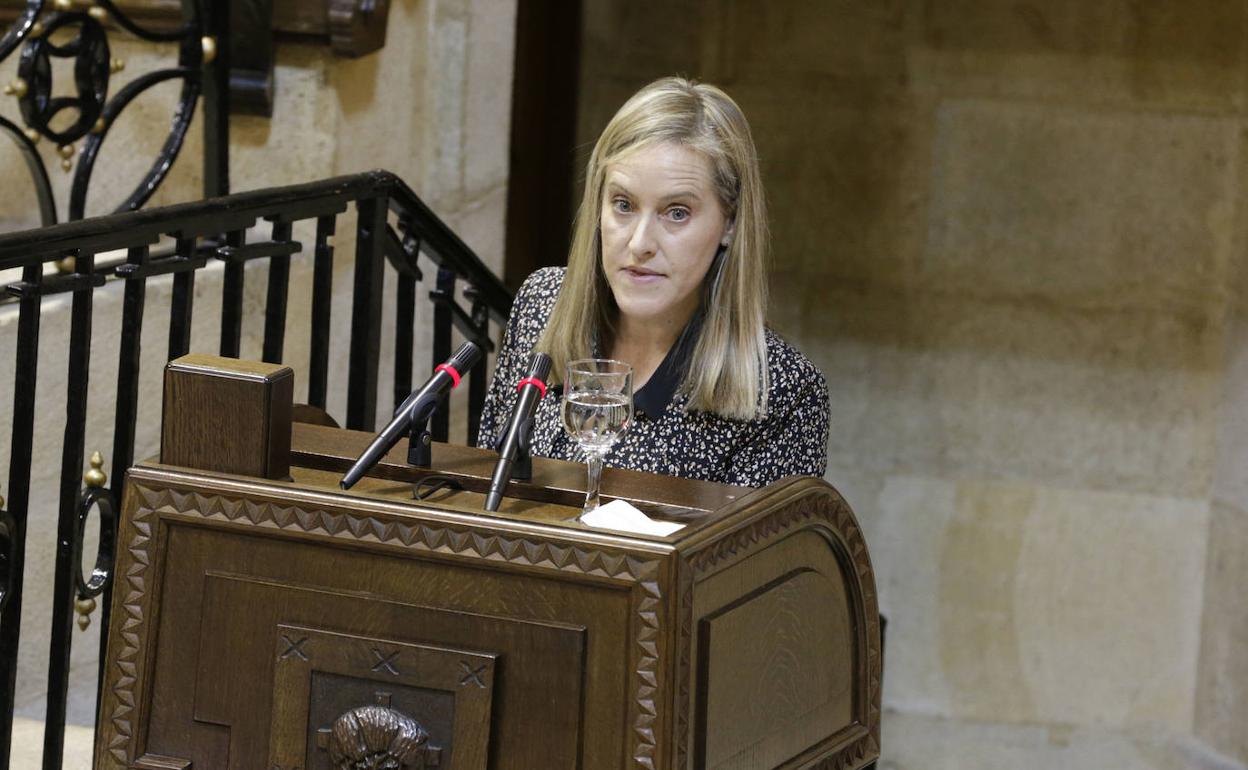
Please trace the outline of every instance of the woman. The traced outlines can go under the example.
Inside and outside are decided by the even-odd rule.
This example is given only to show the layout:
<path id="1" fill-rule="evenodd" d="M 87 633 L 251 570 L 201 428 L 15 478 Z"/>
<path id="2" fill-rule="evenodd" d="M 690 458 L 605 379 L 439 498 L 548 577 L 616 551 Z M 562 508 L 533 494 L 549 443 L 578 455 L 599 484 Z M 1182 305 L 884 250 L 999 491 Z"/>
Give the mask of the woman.
<path id="1" fill-rule="evenodd" d="M 644 87 L 619 110 L 601 135 L 588 162 L 584 196 L 578 211 L 567 268 L 547 268 L 530 275 L 517 294 L 481 420 L 479 444 L 491 447 L 515 405 L 515 389 L 531 351 L 547 352 L 553 358 L 552 384 L 560 382 L 566 363 L 579 358 L 604 357 L 625 361 L 634 369 L 635 420 L 605 460 L 605 465 L 755 487 L 795 474 L 821 476 L 825 469 L 829 410 L 825 379 L 811 362 L 765 327 L 767 224 L 756 153 L 747 123 L 738 106 L 719 88 L 667 77 Z M 558 397 L 543 399 L 535 419 L 533 454 L 579 461 L 579 450 L 561 428 Z"/>

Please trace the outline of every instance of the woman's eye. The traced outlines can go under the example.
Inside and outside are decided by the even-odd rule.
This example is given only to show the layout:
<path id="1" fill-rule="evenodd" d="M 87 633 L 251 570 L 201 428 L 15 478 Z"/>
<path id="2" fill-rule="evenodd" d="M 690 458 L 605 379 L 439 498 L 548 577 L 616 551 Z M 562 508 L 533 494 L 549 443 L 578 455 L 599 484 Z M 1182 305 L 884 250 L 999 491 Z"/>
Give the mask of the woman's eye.
<path id="1" fill-rule="evenodd" d="M 668 213 L 669 217 L 674 221 L 678 222 L 682 222 L 686 220 L 690 217 L 690 213 L 688 209 L 680 208 L 671 208 Z"/>
<path id="2" fill-rule="evenodd" d="M 621 198 L 617 198 L 612 200 L 612 206 L 615 211 L 619 213 L 628 213 L 632 210 L 630 202 L 628 200 Z"/>

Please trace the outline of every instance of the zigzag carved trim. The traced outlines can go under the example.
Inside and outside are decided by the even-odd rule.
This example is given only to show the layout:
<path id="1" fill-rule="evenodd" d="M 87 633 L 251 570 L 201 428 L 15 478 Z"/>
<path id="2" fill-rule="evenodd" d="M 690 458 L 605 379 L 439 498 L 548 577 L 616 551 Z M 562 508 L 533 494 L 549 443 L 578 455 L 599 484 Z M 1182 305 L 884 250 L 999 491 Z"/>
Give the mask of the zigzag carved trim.
<path id="1" fill-rule="evenodd" d="M 692 676 L 693 601 L 694 585 L 692 571 L 688 569 L 680 569 L 678 578 L 680 595 L 678 608 L 679 620 L 679 634 L 677 670 L 677 698 L 676 705 L 677 723 L 676 747 L 677 769 L 684 770 L 689 766 L 689 745 L 688 737 L 692 728 L 690 721 L 690 683 Z"/>
<path id="2" fill-rule="evenodd" d="M 103 745 L 110 756 L 122 767 L 135 755 L 136 684 L 143 676 L 143 659 L 140 652 L 150 614 L 150 555 L 154 509 L 140 505 L 130 520 L 125 550 L 119 562 L 116 577 L 122 580 L 113 589 L 123 593 L 121 617 L 112 619 L 112 646 L 117 645 L 118 652 L 108 674 L 112 686 L 105 692 L 109 702 L 101 713 L 107 715 Z"/>

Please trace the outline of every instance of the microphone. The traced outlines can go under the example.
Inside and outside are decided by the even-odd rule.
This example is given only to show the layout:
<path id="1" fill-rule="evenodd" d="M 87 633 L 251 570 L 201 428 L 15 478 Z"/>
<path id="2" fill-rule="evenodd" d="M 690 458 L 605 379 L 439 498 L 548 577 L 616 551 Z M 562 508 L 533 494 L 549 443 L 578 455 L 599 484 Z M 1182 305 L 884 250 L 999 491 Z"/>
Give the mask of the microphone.
<path id="1" fill-rule="evenodd" d="M 377 436 L 346 473 L 339 484 L 344 489 L 349 489 L 389 451 L 413 422 L 427 420 L 441 397 L 460 383 L 461 374 L 474 366 L 481 356 L 481 349 L 472 342 L 465 342 L 445 363 L 435 367 L 434 373 L 419 391 L 414 392 L 399 406 L 393 419 Z"/>
<path id="2" fill-rule="evenodd" d="M 500 456 L 495 467 L 484 509 L 491 512 L 497 510 L 511 476 L 512 465 L 520 451 L 527 452 L 531 436 L 535 411 L 546 392 L 545 382 L 550 372 L 552 363 L 551 359 L 546 353 L 536 353 L 531 356 L 526 376 L 517 385 L 520 396 L 512 416 L 502 436 L 502 440 L 498 449 Z"/>

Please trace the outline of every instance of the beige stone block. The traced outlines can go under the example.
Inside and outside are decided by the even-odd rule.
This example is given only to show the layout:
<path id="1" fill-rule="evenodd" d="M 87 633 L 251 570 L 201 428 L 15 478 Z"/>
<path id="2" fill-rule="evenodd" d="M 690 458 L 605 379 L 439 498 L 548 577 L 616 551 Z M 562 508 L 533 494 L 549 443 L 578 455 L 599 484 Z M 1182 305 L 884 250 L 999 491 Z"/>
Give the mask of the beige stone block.
<path id="1" fill-rule="evenodd" d="M 1198 0 L 1194 2 L 1134 4 L 1121 0 L 1093 4 L 1074 0 L 1026 4 L 1000 0 L 940 0 L 924 5 L 911 73 L 916 80 L 934 80 L 948 87 L 983 94 L 1002 91 L 1048 99 L 1153 103 L 1179 107 L 1227 108 L 1243 106 L 1241 78 L 1245 47 L 1240 30 L 1244 21 L 1245 6 L 1233 0 Z"/>
<path id="2" fill-rule="evenodd" d="M 680 73 L 696 76 L 700 73 L 690 71 L 690 66 L 696 62 L 708 10 L 713 4 L 686 3 L 676 10 L 662 0 L 638 0 L 630 3 L 584 3 L 582 10 L 582 82 L 596 83 L 607 78 L 622 78 L 636 83 L 632 90 L 655 78 Z M 627 41 L 627 55 L 623 55 L 622 42 Z M 656 27 L 657 19 L 662 19 L 661 27 Z M 581 93 L 593 93 L 582 87 Z"/>
<path id="3" fill-rule="evenodd" d="M 516 0 L 471 0 L 467 47 L 467 79 L 466 86 L 464 182 L 466 195 L 476 197 L 506 183 L 510 162 L 510 136 L 515 37 Z"/>
<path id="4" fill-rule="evenodd" d="M 928 209 L 929 235 L 917 279 L 927 288 L 1015 298 L 1041 297 L 1050 302 L 1089 307 L 1164 307 L 1199 311 L 1220 301 L 1232 256 L 1231 225 L 1236 194 L 1238 126 L 1230 119 L 1192 115 L 1101 112 L 1069 107 L 988 101 L 947 100 L 937 110 Z"/>
<path id="5" fill-rule="evenodd" d="M 41 766 L 44 726 L 42 719 L 29 719 L 19 718 L 13 723 L 11 766 L 15 768 L 33 768 Z M 94 731 L 91 727 L 71 726 L 66 729 L 64 740 L 64 749 L 62 766 L 68 768 L 86 768 L 91 766 L 93 760 L 94 738 Z"/>
<path id="6" fill-rule="evenodd" d="M 866 472 L 857 469 L 832 465 L 828 467 L 824 477 L 841 495 L 849 505 L 863 531 L 870 554 L 876 540 L 886 536 L 884 528 L 885 522 L 881 517 L 878 503 L 880 496 L 887 481 L 887 477 Z"/>
<path id="7" fill-rule="evenodd" d="M 1220 406 L 1213 491 L 1215 500 L 1243 507 L 1248 500 L 1248 441 L 1248 319 L 1241 311 L 1228 325 L 1226 336 L 1226 366 L 1223 374 L 1222 399 Z"/>
<path id="8" fill-rule="evenodd" d="M 448 202 L 453 205 L 463 198 L 464 184 L 466 92 L 468 61 L 468 23 L 464 19 L 436 14 L 432 31 L 433 61 L 437 63 L 424 90 L 432 106 L 432 114 L 438 116 L 435 129 L 429 132 L 430 152 L 430 167 L 422 185 L 422 193 L 432 203 Z"/>
<path id="9" fill-rule="evenodd" d="M 651 80 L 671 72 L 650 73 L 627 78 L 608 78 L 602 71 L 602 64 L 591 57 L 582 61 L 582 70 L 580 74 L 577 111 L 575 176 L 576 196 L 574 203 L 579 204 L 586 164 L 599 136 L 612 117 L 634 93 Z"/>
<path id="10" fill-rule="evenodd" d="M 335 147 L 334 173 L 341 174 L 384 168 L 396 173 L 419 192 L 428 163 L 425 143 L 432 128 L 426 121 L 434 114 L 426 96 L 426 80 L 430 72 L 429 44 L 431 4 L 415 0 L 391 2 L 386 45 L 380 51 L 358 59 L 335 59 L 328 73 L 329 86 L 338 103 L 338 140 Z"/>
<path id="11" fill-rule="evenodd" d="M 87 201 L 87 216 L 111 213 L 130 195 L 156 160 L 171 129 L 173 116 L 181 99 L 182 85 L 181 81 L 168 81 L 146 91 L 127 106 L 110 128 L 97 156 Z M 203 102 L 196 102 L 194 116 L 176 160 L 168 174 L 147 205 L 153 207 L 200 199 L 203 195 Z M 126 67 L 110 84 L 110 93 L 114 93 L 126 83 L 145 73 L 174 66 L 177 58 L 176 46 L 146 43 L 132 39 L 110 41 L 114 56 L 126 60 Z M 62 213 L 66 212 L 67 195 L 62 201 Z"/>
<path id="12" fill-rule="evenodd" d="M 1051 770 L 1102 770 L 1106 768 L 1141 770 L 1243 770 L 1243 765 L 1218 754 L 1186 736 L 1148 730 L 1118 731 L 1086 726 L 1070 727 L 1054 725 L 1013 725 L 945 719 L 931 716 L 884 711 L 880 770 Z"/>
<path id="13" fill-rule="evenodd" d="M 942 620 L 938 593 L 943 567 L 939 557 L 940 545 L 955 509 L 956 485 L 947 481 L 916 478 L 885 478 L 877 497 L 851 500 L 851 506 L 862 523 L 876 577 L 881 613 L 888 618 L 884 655 L 884 701 L 887 706 L 929 713 L 950 713 L 948 687 L 936 642 Z M 839 475 L 834 484 L 840 485 L 853 475 L 847 472 Z"/>
<path id="14" fill-rule="evenodd" d="M 889 618 L 884 701 L 892 708 L 981 720 L 1123 726 L 1163 725 L 1178 732 L 1191 730 L 1208 507 L 1200 501 L 1007 484 L 987 484 L 898 477 L 887 480 L 877 501 L 857 503 L 859 511 L 877 506 L 876 534 L 870 545 L 884 612 Z"/>
<path id="15" fill-rule="evenodd" d="M 494 272 L 501 275 L 505 248 L 505 230 L 507 195 L 507 187 L 501 186 L 490 191 L 478 200 L 471 201 L 446 217 L 447 223 L 483 261 Z"/>
<path id="16" fill-rule="evenodd" d="M 770 84 L 750 82 L 732 85 L 729 90 L 749 119 L 759 155 L 770 220 L 773 268 L 840 283 L 899 285 L 911 281 L 928 232 L 924 206 L 929 168 L 922 117 L 910 102 L 860 98 L 825 84 L 779 89 Z"/>
<path id="17" fill-rule="evenodd" d="M 1212 509 L 1201 634 L 1201 652 L 1197 693 L 1195 727 L 1196 734 L 1222 752 L 1248 764 L 1248 733 L 1243 729 L 1248 720 L 1248 617 L 1244 604 L 1244 586 L 1248 584 L 1248 514 L 1242 498 L 1237 504 L 1215 504 Z"/>
<path id="18" fill-rule="evenodd" d="M 845 89 L 876 92 L 894 90 L 904 85 L 905 57 L 909 27 L 906 19 L 916 13 L 914 4 L 898 0 L 864 3 L 847 0 L 792 0 L 782 3 L 745 3 L 728 0 L 710 0 L 703 5 L 703 72 L 706 77 L 734 84 L 744 80 L 784 84 L 783 88 L 799 93 L 816 84 L 832 82 Z"/>
<path id="19" fill-rule="evenodd" d="M 1020 550 L 1015 606 L 1022 610 L 1016 621 L 1024 680 L 1040 713 L 1049 721 L 1072 721 L 1077 724 L 1167 725 L 1179 733 L 1190 729 L 1194 707 L 1194 684 L 1200 644 L 1199 622 L 1209 522 L 1209 508 L 1205 501 L 1063 490 L 1040 490 L 1029 503 Z M 981 516 L 992 516 L 991 489 L 985 496 L 975 491 Z"/>
<path id="20" fill-rule="evenodd" d="M 236 192 L 324 179 L 334 175 L 333 167 L 335 147 L 340 141 L 350 141 L 339 133 L 333 92 L 326 88 L 333 55 L 319 46 L 290 45 L 277 47 L 274 108 L 272 118 L 236 115 L 231 117 L 231 190 Z"/>
<path id="21" fill-rule="evenodd" d="M 829 382 L 831 404 L 830 463 L 880 474 L 1030 479 L 1059 486 L 1142 492 L 1165 496 L 1204 497 L 1211 483 L 1215 427 L 1218 423 L 1220 331 L 1167 313 L 1068 310 L 1037 303 L 997 303 L 881 292 L 859 292 L 856 287 L 826 286 L 807 276 L 801 319 L 787 318 L 789 337 L 821 368 Z M 795 300 L 777 292 L 774 307 Z"/>

